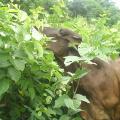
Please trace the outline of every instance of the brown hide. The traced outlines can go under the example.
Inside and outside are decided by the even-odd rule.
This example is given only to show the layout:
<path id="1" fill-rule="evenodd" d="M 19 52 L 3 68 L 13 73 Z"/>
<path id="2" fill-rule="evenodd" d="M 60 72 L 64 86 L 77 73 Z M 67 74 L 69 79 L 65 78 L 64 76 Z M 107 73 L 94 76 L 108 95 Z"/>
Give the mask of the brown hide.
<path id="1" fill-rule="evenodd" d="M 90 72 L 79 81 L 79 88 L 77 92 L 87 96 L 90 102 L 90 104 L 88 104 L 82 101 L 81 108 L 85 110 L 81 112 L 81 116 L 85 119 L 83 120 L 120 120 L 120 86 L 119 88 L 120 82 L 120 59 L 119 59 L 116 61 L 112 61 L 108 63 L 105 62 L 99 59 L 98 59 L 94 61 L 96 64 L 95 66 L 94 64 Z"/>
<path id="2" fill-rule="evenodd" d="M 77 45 L 76 46 L 81 43 L 82 39 L 80 36 L 80 35 L 77 34 L 70 30 L 66 29 L 58 29 L 49 27 L 45 27 L 43 30 L 43 33 L 48 37 L 52 37 L 51 41 L 48 44 L 48 48 L 53 51 L 54 54 L 58 63 L 61 67 L 62 68 L 64 68 L 65 72 L 75 72 L 75 71 L 79 66 L 79 64 L 75 63 L 74 63 L 67 67 L 64 64 L 64 57 L 67 56 L 74 55 L 79 56 L 78 52 L 73 48 L 68 45 L 73 44 Z"/>

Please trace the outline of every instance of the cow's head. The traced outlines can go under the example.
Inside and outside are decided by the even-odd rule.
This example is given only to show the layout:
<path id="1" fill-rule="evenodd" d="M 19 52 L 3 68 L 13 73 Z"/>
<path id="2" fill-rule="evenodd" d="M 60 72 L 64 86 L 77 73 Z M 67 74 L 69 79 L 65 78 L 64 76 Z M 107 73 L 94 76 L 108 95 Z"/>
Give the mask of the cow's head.
<path id="1" fill-rule="evenodd" d="M 70 44 L 72 44 L 79 45 L 77 44 L 81 43 L 82 39 L 80 35 L 77 34 L 70 30 L 66 29 L 57 29 L 49 27 L 45 27 L 43 30 L 43 32 L 46 36 L 51 37 L 52 37 L 52 41 L 49 42 L 48 47 L 49 49 L 53 51 L 55 55 L 59 56 L 63 56 L 61 57 L 68 55 L 69 47 L 70 49 Z"/>

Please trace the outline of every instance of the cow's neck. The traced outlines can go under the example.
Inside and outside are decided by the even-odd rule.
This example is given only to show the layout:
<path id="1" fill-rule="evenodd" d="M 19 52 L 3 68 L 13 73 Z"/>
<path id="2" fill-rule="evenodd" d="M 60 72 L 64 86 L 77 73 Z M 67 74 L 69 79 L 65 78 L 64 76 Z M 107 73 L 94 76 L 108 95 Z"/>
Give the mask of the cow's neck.
<path id="1" fill-rule="evenodd" d="M 64 61 L 64 57 L 69 56 L 79 56 L 79 53 L 77 52 L 78 51 L 73 48 L 69 48 L 68 53 L 66 55 L 60 56 L 55 55 L 55 57 L 60 67 L 64 69 L 65 72 L 70 72 L 74 73 L 75 72 L 77 68 L 79 68 L 80 65 L 77 63 L 72 63 L 71 65 L 67 66 L 65 66 Z"/>

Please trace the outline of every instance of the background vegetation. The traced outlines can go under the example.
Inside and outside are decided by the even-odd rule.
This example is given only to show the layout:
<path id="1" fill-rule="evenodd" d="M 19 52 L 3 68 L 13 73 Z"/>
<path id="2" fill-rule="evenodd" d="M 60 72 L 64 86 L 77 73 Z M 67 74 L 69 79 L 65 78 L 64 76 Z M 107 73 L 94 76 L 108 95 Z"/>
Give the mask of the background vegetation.
<path id="1" fill-rule="evenodd" d="M 71 29 L 78 33 L 82 36 L 83 40 L 82 44 L 79 44 L 78 51 L 81 56 L 78 60 L 72 57 L 73 61 L 78 61 L 83 60 L 87 62 L 96 56 L 97 56 L 103 59 L 114 59 L 119 56 L 120 44 L 120 10 L 114 6 L 114 4 L 107 0 L 76 0 L 72 1 L 52 0 L 10 0 L 5 0 L 2 2 L 0 2 L 0 119 L 3 120 L 70 120 L 81 120 L 79 113 L 81 100 L 88 102 L 85 97 L 78 94 L 72 96 L 69 91 L 70 91 L 70 87 L 69 83 L 76 78 L 75 76 L 79 74 L 77 78 L 82 76 L 85 72 L 82 70 L 80 70 L 72 76 L 64 76 L 64 72 L 57 64 L 55 60 L 54 56 L 52 52 L 46 49 L 46 43 L 49 39 L 44 36 L 37 31 L 33 26 L 35 26 L 39 29 L 45 26 L 51 26 L 59 28 L 63 27 Z M 68 55 L 65 62 L 66 65 L 71 62 L 71 59 Z"/>

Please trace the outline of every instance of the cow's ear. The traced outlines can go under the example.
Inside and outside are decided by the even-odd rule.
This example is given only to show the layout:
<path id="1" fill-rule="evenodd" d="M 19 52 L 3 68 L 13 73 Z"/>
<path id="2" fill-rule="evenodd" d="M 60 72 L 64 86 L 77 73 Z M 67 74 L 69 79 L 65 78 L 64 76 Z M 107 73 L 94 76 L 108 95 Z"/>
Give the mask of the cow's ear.
<path id="1" fill-rule="evenodd" d="M 58 29 L 50 27 L 44 27 L 42 32 L 47 36 L 50 37 L 56 37 L 60 36 L 59 31 Z"/>
<path id="2" fill-rule="evenodd" d="M 95 68 L 99 68 L 97 69 L 105 67 L 109 64 L 108 63 L 101 59 L 97 57 L 93 59 L 92 62 L 96 64 L 93 65 L 97 67 Z"/>
<path id="3" fill-rule="evenodd" d="M 104 68 L 109 64 L 103 60 L 99 58 L 93 58 L 95 59 L 91 60 L 92 64 L 82 64 L 82 67 L 87 69 L 90 70 L 94 70 L 102 68 Z"/>

